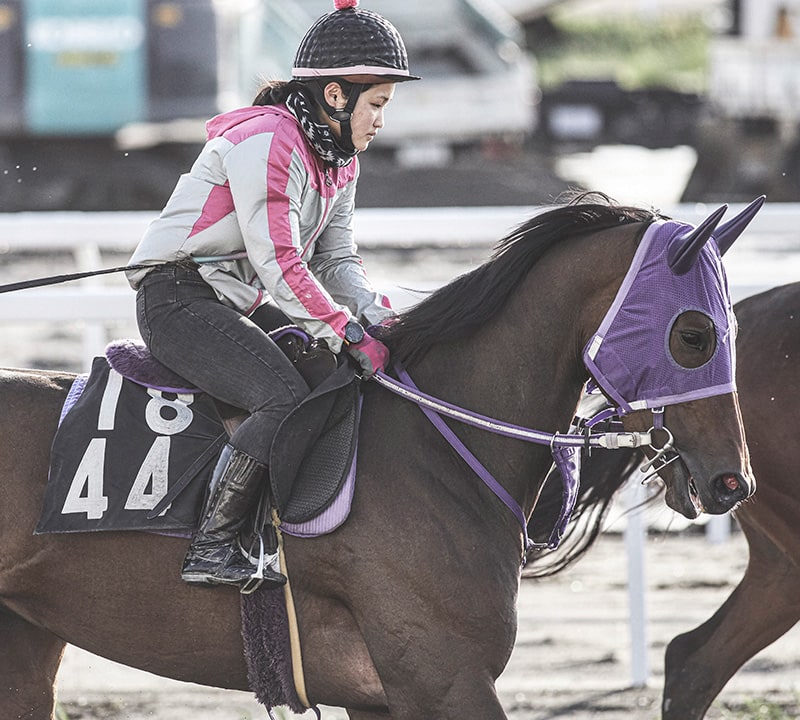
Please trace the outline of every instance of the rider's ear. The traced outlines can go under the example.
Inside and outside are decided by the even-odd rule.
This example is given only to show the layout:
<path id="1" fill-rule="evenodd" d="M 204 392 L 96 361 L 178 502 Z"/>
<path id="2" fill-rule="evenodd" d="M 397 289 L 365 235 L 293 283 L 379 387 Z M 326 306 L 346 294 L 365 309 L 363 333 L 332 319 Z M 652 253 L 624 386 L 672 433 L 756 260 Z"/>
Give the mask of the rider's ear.
<path id="1" fill-rule="evenodd" d="M 339 108 L 344 99 L 344 95 L 341 86 L 338 82 L 330 82 L 325 87 L 323 91 L 323 95 L 326 102 L 332 107 Z"/>

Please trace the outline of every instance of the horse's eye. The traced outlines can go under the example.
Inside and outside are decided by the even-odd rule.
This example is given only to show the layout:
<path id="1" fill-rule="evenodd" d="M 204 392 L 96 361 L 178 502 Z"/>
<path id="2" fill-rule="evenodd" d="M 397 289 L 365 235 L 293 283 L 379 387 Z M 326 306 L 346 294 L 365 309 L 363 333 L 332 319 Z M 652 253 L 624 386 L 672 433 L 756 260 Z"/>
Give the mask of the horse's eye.
<path id="1" fill-rule="evenodd" d="M 706 338 L 702 332 L 688 331 L 682 331 L 680 335 L 682 342 L 688 347 L 700 351 L 704 351 L 707 346 Z"/>
<path id="2" fill-rule="evenodd" d="M 669 350 L 674 360 L 683 367 L 688 369 L 701 367 L 713 356 L 716 348 L 716 335 L 713 321 L 706 315 L 698 311 L 685 311 L 677 317 L 670 331 Z"/>

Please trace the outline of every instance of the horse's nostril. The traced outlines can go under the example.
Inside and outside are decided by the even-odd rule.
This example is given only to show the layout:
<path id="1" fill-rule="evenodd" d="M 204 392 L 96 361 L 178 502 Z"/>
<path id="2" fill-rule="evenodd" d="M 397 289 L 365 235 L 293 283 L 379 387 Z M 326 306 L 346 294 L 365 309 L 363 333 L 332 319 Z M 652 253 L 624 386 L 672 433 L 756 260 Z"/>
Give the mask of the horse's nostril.
<path id="1" fill-rule="evenodd" d="M 723 503 L 737 502 L 745 499 L 750 495 L 750 490 L 746 481 L 738 473 L 724 473 L 716 477 L 714 484 L 718 500 Z"/>
<path id="2" fill-rule="evenodd" d="M 722 477 L 722 482 L 725 487 L 730 491 L 734 491 L 738 490 L 740 486 L 740 482 L 738 477 L 734 474 L 727 474 Z"/>

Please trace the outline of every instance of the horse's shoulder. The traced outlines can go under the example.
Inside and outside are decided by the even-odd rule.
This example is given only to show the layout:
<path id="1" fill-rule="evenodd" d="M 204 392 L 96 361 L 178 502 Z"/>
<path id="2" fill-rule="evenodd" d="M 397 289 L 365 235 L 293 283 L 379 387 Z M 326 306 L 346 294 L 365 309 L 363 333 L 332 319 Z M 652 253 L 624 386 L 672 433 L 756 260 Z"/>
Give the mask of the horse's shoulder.
<path id="1" fill-rule="evenodd" d="M 755 383 L 758 388 L 765 383 L 772 386 L 783 384 L 784 398 L 792 387 L 796 393 L 799 386 L 796 360 L 800 350 L 800 281 L 772 288 L 742 300 L 734 306 L 738 326 L 737 349 L 737 375 L 740 387 L 744 387 L 745 383 Z M 772 362 L 772 372 L 764 373 L 765 362 Z"/>

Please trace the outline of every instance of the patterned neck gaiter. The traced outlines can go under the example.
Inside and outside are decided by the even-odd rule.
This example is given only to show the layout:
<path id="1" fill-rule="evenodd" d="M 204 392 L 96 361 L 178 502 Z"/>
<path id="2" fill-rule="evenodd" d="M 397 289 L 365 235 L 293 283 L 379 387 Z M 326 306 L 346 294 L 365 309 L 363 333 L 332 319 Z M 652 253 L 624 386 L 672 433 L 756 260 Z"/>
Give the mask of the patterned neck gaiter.
<path id="1" fill-rule="evenodd" d="M 312 102 L 300 91 L 295 91 L 290 93 L 286 100 L 286 106 L 299 122 L 307 138 L 316 151 L 325 162 L 335 167 L 343 167 L 348 165 L 357 153 L 344 151 L 337 143 L 336 139 L 328 125 L 319 122 L 314 114 Z"/>

